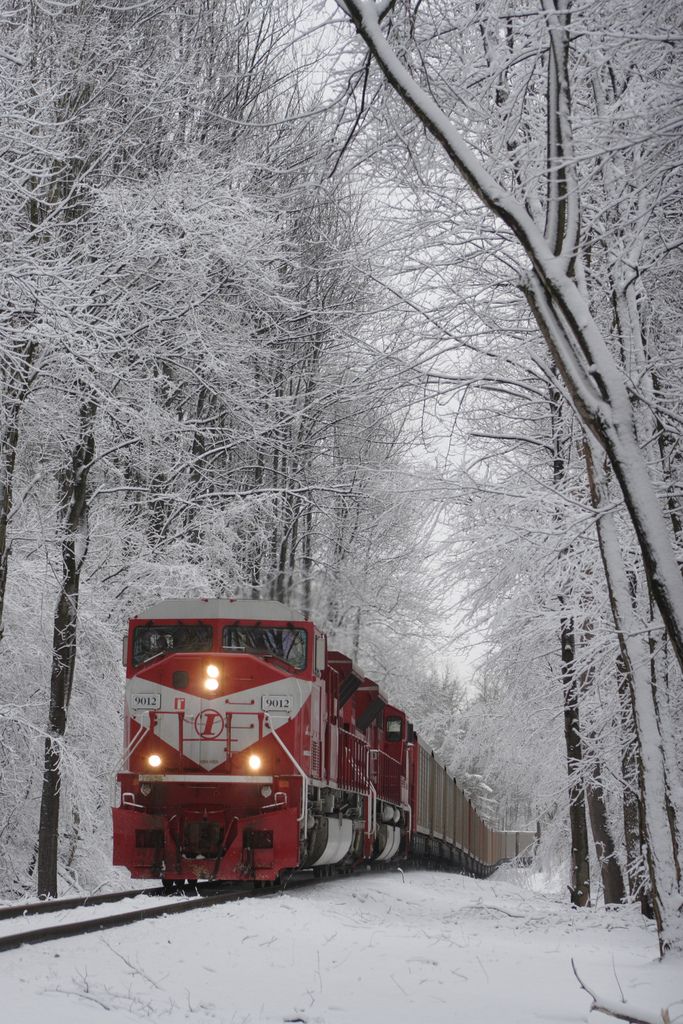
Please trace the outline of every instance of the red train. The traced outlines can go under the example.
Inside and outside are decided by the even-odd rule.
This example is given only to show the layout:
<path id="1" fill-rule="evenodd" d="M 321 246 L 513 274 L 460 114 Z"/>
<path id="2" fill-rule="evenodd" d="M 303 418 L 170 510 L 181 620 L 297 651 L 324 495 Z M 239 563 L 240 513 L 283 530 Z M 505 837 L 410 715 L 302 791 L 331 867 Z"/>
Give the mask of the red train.
<path id="1" fill-rule="evenodd" d="M 412 857 L 441 863 L 486 876 L 498 862 L 529 851 L 534 833 L 490 831 L 462 791 L 417 736 L 405 716 L 344 654 L 327 649 L 326 638 L 315 625 L 284 605 L 264 600 L 163 600 L 131 620 L 126 643 L 125 749 L 113 815 L 115 864 L 126 866 L 135 878 L 160 878 L 169 886 L 180 880 L 273 881 L 290 868 L 309 867 L 321 873 L 349 869 L 362 862 L 384 862 Z"/>

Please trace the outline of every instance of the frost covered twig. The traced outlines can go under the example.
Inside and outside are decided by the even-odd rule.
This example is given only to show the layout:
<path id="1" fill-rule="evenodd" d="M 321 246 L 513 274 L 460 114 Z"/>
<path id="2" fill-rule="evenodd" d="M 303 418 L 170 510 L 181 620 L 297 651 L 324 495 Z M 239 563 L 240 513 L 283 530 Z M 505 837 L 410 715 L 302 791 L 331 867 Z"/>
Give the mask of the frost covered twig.
<path id="1" fill-rule="evenodd" d="M 163 991 L 163 988 L 138 965 L 133 962 L 104 939 L 102 939 L 104 945 L 135 974 L 137 974 L 159 991 Z"/>
<path id="2" fill-rule="evenodd" d="M 596 994 L 584 983 L 577 971 L 573 958 L 571 962 L 573 972 L 580 986 L 592 999 L 590 1010 L 594 1010 L 617 1019 L 629 1022 L 629 1024 L 672 1024 L 668 1008 L 655 1013 L 629 1004 L 625 1001 L 617 1002 Z"/>

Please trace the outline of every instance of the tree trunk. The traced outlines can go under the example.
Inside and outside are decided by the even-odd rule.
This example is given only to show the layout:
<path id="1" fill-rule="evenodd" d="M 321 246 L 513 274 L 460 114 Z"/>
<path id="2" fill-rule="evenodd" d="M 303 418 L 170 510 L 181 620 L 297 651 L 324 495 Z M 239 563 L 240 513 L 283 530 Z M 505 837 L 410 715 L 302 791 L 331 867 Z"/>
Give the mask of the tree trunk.
<path id="1" fill-rule="evenodd" d="M 616 858 L 615 847 L 609 827 L 599 764 L 596 763 L 592 773 L 592 779 L 587 786 L 587 796 L 589 813 L 596 855 L 600 868 L 604 894 L 605 905 L 622 903 L 625 897 L 625 886 L 620 866 Z"/>
<path id="2" fill-rule="evenodd" d="M 312 592 L 313 558 L 312 552 L 313 538 L 313 516 L 310 491 L 305 496 L 306 508 L 305 515 L 303 539 L 302 568 L 303 578 L 302 595 L 302 610 L 305 616 L 310 616 L 312 609 Z"/>
<path id="3" fill-rule="evenodd" d="M 4 632 L 3 620 L 6 589 L 9 564 L 9 546 L 8 529 L 13 502 L 14 474 L 18 437 L 18 412 L 12 410 L 10 414 L 11 419 L 4 432 L 0 445 L 2 453 L 2 469 L 3 479 L 0 491 L 0 640 Z"/>
<path id="4" fill-rule="evenodd" d="M 4 606 L 8 573 L 10 548 L 8 533 L 14 498 L 14 476 L 19 435 L 19 421 L 22 409 L 34 378 L 33 366 L 37 350 L 36 342 L 29 341 L 18 351 L 14 350 L 6 373 L 4 402 L 7 418 L 0 441 L 0 472 L 2 476 L 0 487 L 0 641 L 3 635 Z"/>
<path id="5" fill-rule="evenodd" d="M 569 891 L 572 904 L 581 907 L 590 905 L 590 871 L 589 848 L 584 789 L 580 773 L 582 758 L 582 748 L 579 713 L 579 687 L 575 669 L 575 634 L 573 621 L 565 617 L 561 623 L 561 663 L 564 709 L 565 743 L 566 743 L 569 797 L 569 812 L 571 847 L 571 859 Z"/>
<path id="6" fill-rule="evenodd" d="M 80 575 L 87 548 L 87 477 L 94 455 L 94 426 L 96 403 L 90 398 L 82 403 L 79 414 L 79 436 L 68 468 L 62 480 L 61 506 L 64 518 L 64 530 L 62 544 L 62 582 L 54 616 L 53 651 L 47 732 L 44 753 L 44 768 L 38 839 L 38 896 L 43 897 L 57 897 L 57 892 L 60 799 L 62 778 L 61 754 L 73 681 L 77 646 L 77 627 Z"/>
<path id="7" fill-rule="evenodd" d="M 587 441 L 584 448 L 592 502 L 596 512 L 597 531 L 613 617 L 618 636 L 633 718 L 640 790 L 654 916 L 657 926 L 661 952 L 683 945 L 681 934 L 681 911 L 680 870 L 675 807 L 672 802 L 669 770 L 675 771 L 675 766 L 667 766 L 662 739 L 658 709 L 650 677 L 648 652 L 641 638 L 640 624 L 634 613 L 631 594 L 610 502 L 605 476 Z"/>
<path id="8" fill-rule="evenodd" d="M 564 594 L 560 593 L 557 598 L 563 612 L 560 622 L 561 679 L 564 710 L 564 727 L 569 793 L 569 817 L 571 850 L 569 891 L 572 904 L 576 906 L 590 905 L 590 869 L 589 848 L 584 789 L 581 774 L 582 750 L 579 703 L 581 684 L 576 672 L 576 638 L 574 620 L 564 613 L 566 602 Z M 555 388 L 551 388 L 549 402 L 552 436 L 553 456 L 553 485 L 559 494 L 565 484 L 567 468 L 564 451 L 563 406 L 561 396 Z M 553 516 L 557 525 L 562 527 L 562 513 L 559 508 Z"/>
<path id="9" fill-rule="evenodd" d="M 640 763 L 637 754 L 637 746 L 627 670 L 620 653 L 617 663 L 617 682 L 619 695 L 623 800 L 624 835 L 629 893 L 638 896 L 643 914 L 651 918 L 653 914 L 648 870 L 644 855 L 647 845 L 644 810 L 641 803 L 642 784 Z"/>

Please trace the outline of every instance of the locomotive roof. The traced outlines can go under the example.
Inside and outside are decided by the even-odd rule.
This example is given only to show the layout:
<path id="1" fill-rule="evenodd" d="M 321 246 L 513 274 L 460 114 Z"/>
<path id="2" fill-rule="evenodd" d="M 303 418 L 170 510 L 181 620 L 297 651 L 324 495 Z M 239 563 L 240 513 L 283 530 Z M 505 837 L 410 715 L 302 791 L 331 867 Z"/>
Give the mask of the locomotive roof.
<path id="1" fill-rule="evenodd" d="M 138 613 L 135 617 L 141 619 L 241 619 L 261 621 L 301 621 L 306 619 L 302 613 L 279 602 L 262 600 L 216 599 L 211 598 L 203 599 L 174 598 L 160 601 Z"/>

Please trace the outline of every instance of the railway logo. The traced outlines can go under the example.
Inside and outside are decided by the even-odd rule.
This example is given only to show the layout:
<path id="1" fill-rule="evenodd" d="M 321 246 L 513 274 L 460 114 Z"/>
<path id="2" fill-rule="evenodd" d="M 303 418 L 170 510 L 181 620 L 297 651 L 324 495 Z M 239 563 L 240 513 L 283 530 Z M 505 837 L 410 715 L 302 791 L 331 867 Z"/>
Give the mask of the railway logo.
<path id="1" fill-rule="evenodd" d="M 216 739 L 220 737 L 225 727 L 225 721 L 224 717 L 220 712 L 213 710 L 203 710 L 194 718 L 194 727 L 197 734 L 203 739 Z"/>

